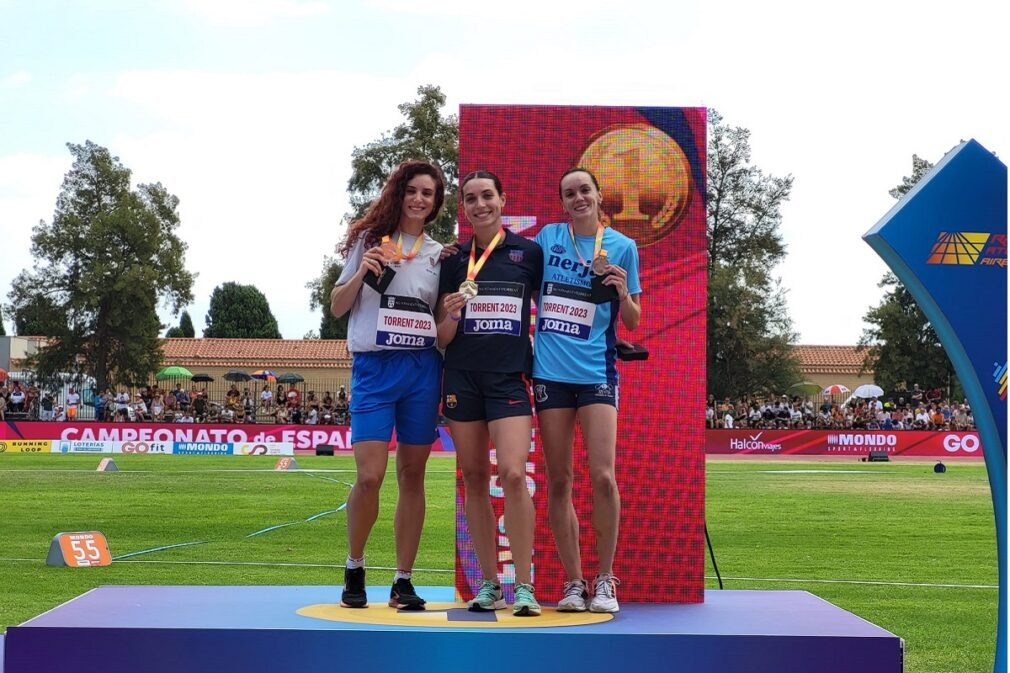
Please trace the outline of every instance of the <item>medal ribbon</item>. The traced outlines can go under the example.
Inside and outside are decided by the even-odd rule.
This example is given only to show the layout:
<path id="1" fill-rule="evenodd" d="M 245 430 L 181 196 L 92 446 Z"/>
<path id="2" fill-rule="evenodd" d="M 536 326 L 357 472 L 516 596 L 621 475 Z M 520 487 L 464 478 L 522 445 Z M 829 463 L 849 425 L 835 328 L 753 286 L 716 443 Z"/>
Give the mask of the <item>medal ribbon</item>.
<path id="1" fill-rule="evenodd" d="M 468 281 L 474 281 L 477 275 L 482 268 L 492 252 L 503 238 L 505 233 L 504 229 L 500 229 L 484 251 L 479 260 L 475 262 L 476 240 L 472 241 L 466 276 Z"/>
<path id="2" fill-rule="evenodd" d="M 410 252 L 405 254 L 402 247 L 404 234 L 400 230 L 397 241 L 394 246 L 395 250 L 395 261 L 407 260 L 411 260 L 417 256 L 423 244 L 423 233 L 417 236 Z M 384 236 L 382 242 L 385 243 L 390 241 L 390 236 Z"/>
<path id="3" fill-rule="evenodd" d="M 603 224 L 599 224 L 595 237 L 594 250 L 591 260 L 595 260 L 599 255 L 602 248 L 602 243 L 604 232 Z M 576 253 L 580 262 L 584 266 L 589 267 L 593 261 L 587 262 L 581 255 L 575 236 L 573 224 L 570 223 L 568 229 Z"/>

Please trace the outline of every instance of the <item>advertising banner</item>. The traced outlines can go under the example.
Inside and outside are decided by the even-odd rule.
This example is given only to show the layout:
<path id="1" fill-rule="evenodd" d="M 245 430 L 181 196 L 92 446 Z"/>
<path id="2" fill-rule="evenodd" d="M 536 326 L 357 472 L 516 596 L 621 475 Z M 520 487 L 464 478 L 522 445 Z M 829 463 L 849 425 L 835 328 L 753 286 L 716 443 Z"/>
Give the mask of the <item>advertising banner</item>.
<path id="1" fill-rule="evenodd" d="M 946 457 L 955 456 L 983 458 L 982 447 L 978 432 L 911 431 L 766 430 L 707 430 L 705 434 L 705 453 L 712 455 L 740 455 L 763 456 L 773 455 L 796 456 L 864 456 L 870 451 L 884 451 L 895 456 Z"/>
<path id="2" fill-rule="evenodd" d="M 460 109 L 459 176 L 481 169 L 498 174 L 506 197 L 502 220 L 512 232 L 532 238 L 549 223 L 568 222 L 558 193 L 563 172 L 577 166 L 591 170 L 598 179 L 606 224 L 635 240 L 638 250 L 643 312 L 640 325 L 628 334 L 619 324 L 617 336 L 649 349 L 649 362 L 619 362 L 619 409 L 616 476 L 621 498 L 621 519 L 614 573 L 622 579 L 621 600 L 633 601 L 701 602 L 703 598 L 704 540 L 704 437 L 706 282 L 705 179 L 706 171 L 706 111 L 702 108 L 464 105 Z M 548 522 L 546 478 L 540 442 L 535 441 L 527 467 L 527 481 L 535 502 L 537 526 L 534 544 L 534 585 L 545 588 L 544 600 L 557 600 L 549 592 L 559 590 L 565 580 Z M 599 568 L 591 522 L 592 496 L 586 454 L 579 435 L 575 438 L 573 499 L 582 529 L 582 563 L 589 578 Z M 457 511 L 457 589 L 468 599 L 481 578 L 462 514 L 462 483 L 458 478 Z M 543 251 L 547 281 L 580 262 L 557 245 Z M 498 538 L 498 572 L 508 595 L 515 576 L 506 534 Z M 546 321 L 569 315 L 560 299 L 535 308 Z M 504 505 L 501 487 L 493 477 L 489 489 L 502 534 Z M 460 241 L 468 241 L 472 230 L 460 211 Z M 567 322 L 575 330 L 579 320 Z"/>

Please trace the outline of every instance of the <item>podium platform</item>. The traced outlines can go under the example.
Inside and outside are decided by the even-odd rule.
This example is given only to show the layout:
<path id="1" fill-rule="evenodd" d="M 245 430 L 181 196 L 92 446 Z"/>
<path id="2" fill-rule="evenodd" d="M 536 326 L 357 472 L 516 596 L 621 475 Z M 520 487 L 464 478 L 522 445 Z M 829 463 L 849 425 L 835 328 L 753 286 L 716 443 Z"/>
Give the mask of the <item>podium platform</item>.
<path id="1" fill-rule="evenodd" d="M 426 612 L 400 612 L 386 606 L 389 587 L 369 587 L 370 607 L 356 611 L 338 607 L 340 586 L 108 586 L 97 588 L 7 631 L 3 644 L 3 673 L 219 673 L 226 670 L 247 673 L 314 673 L 348 671 L 394 672 L 413 671 L 535 670 L 732 672 L 765 673 L 788 671 L 820 672 L 899 673 L 904 669 L 902 639 L 809 593 L 800 591 L 707 591 L 704 604 L 624 604 L 617 615 L 559 613 L 545 605 L 541 618 L 516 618 L 509 612 L 471 613 L 457 602 L 452 587 L 418 587 L 430 604 Z"/>

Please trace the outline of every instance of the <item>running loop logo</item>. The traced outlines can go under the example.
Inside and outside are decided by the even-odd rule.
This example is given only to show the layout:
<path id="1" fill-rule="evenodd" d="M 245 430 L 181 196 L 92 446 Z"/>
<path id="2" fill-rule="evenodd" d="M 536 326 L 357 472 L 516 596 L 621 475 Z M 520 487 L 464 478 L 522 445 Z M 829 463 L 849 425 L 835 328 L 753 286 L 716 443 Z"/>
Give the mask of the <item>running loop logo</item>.
<path id="1" fill-rule="evenodd" d="M 1007 260 L 1007 234 L 991 234 L 987 232 L 940 232 L 927 260 L 927 264 L 995 266 L 1006 268 Z"/>

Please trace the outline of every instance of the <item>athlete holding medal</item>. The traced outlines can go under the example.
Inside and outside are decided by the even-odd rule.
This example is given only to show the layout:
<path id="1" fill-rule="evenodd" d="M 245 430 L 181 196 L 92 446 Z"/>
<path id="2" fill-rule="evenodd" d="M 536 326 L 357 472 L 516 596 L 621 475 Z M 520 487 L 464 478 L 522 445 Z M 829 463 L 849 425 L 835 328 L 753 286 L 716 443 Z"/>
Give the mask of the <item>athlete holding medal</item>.
<path id="1" fill-rule="evenodd" d="M 397 567 L 388 605 L 397 609 L 424 610 L 425 601 L 416 594 L 410 578 L 425 517 L 424 471 L 436 433 L 442 358 L 436 347 L 437 335 L 433 311 L 437 301 L 441 246 L 424 232 L 425 225 L 435 219 L 443 204 L 445 188 L 442 173 L 435 165 L 422 161 L 407 161 L 397 166 L 364 216 L 352 222 L 341 250 L 347 262 L 331 294 L 331 313 L 338 318 L 349 311 L 347 346 L 352 355 L 351 440 L 358 474 L 347 501 L 348 552 L 341 606 L 353 608 L 367 607 L 364 560 L 365 546 L 378 514 L 379 494 L 388 462 L 388 447 L 395 426 L 397 441 L 396 463 L 399 494 L 394 522 Z"/>
<path id="2" fill-rule="evenodd" d="M 530 582 L 535 511 L 526 483 L 526 468 L 531 441 L 532 419 L 528 379 L 533 361 L 528 330 L 531 297 L 540 286 L 544 253 L 536 243 L 504 229 L 501 216 L 505 198 L 499 178 L 488 171 L 475 171 L 462 179 L 460 191 L 464 211 L 475 232 L 471 240 L 442 262 L 438 314 L 439 343 L 446 347 L 443 386 L 443 413 L 448 420 L 465 486 L 465 516 L 483 577 L 481 588 L 468 604 L 471 611 L 490 611 L 506 608 L 497 572 L 496 524 L 488 488 L 491 474 L 490 443 L 496 448 L 498 478 L 505 494 L 505 525 L 516 573 L 514 616 L 537 616 L 541 611 Z"/>
<path id="3" fill-rule="evenodd" d="M 534 394 L 548 477 L 548 507 L 550 523 L 562 565 L 568 576 L 557 610 L 568 611 L 618 612 L 616 586 L 620 582 L 613 574 L 620 515 L 620 500 L 615 474 L 618 383 L 616 364 L 616 322 L 618 317 L 630 331 L 638 326 L 641 315 L 637 248 L 633 240 L 601 223 L 602 198 L 597 180 L 587 169 L 573 168 L 562 175 L 559 191 L 563 205 L 572 222 L 546 225 L 534 240 L 552 253 L 547 260 L 539 299 L 535 337 Z M 596 534 L 599 566 L 591 602 L 582 571 L 579 541 L 579 523 L 572 500 L 574 427 L 577 420 L 581 428 L 588 457 L 593 499 L 592 524 Z"/>

